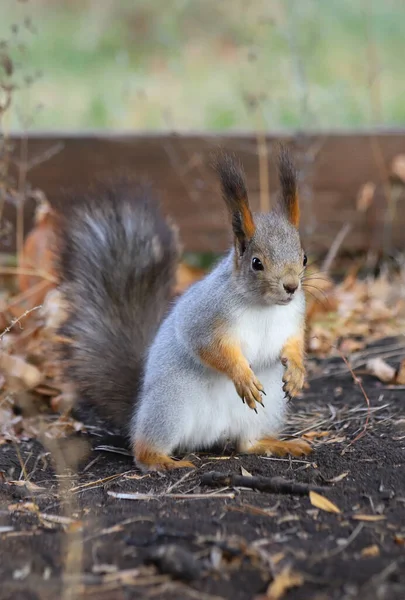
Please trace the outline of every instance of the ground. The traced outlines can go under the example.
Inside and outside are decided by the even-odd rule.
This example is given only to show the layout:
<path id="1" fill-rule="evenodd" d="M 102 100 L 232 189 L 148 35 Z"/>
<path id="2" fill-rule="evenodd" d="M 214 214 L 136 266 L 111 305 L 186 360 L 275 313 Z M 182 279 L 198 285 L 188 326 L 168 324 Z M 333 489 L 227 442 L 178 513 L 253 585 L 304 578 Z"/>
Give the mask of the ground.
<path id="1" fill-rule="evenodd" d="M 371 405 L 367 430 L 361 438 L 355 439 L 363 430 L 367 414 L 367 403 L 360 389 L 339 359 L 318 362 L 302 400 L 294 402 L 289 429 L 313 439 L 314 453 L 307 459 L 277 459 L 273 457 L 222 456 L 217 454 L 191 456 L 197 470 L 142 476 L 127 455 L 100 449 L 100 430 L 92 428 L 65 447 L 69 453 L 84 438 L 91 440 L 94 449 L 81 463 L 78 475 L 54 473 L 50 454 L 36 441 L 0 445 L 0 467 L 4 477 L 0 489 L 0 600 L 74 598 L 122 599 L 158 597 L 171 598 L 233 599 L 284 598 L 288 600 L 327 599 L 398 600 L 405 597 L 405 446 L 404 391 L 364 375 L 363 384 Z M 200 485 L 202 474 L 213 470 L 225 473 L 276 476 L 322 488 L 320 495 L 330 500 L 340 512 L 328 512 L 316 506 L 316 498 L 289 494 L 279 495 L 246 489 L 210 488 Z M 119 499 L 113 493 L 145 494 L 134 499 Z M 30 483 L 25 485 L 21 464 Z M 64 575 L 64 597 L 61 591 L 63 571 Z"/>

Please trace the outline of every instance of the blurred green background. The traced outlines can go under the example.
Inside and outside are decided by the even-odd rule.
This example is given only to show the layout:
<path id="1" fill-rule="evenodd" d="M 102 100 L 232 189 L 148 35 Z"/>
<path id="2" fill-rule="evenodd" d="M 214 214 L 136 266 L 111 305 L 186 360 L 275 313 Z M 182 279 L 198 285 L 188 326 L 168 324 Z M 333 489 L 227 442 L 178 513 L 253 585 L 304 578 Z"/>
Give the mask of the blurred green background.
<path id="1" fill-rule="evenodd" d="M 405 0 L 65 0 L 1 0 L 0 36 L 2 52 L 8 52 L 16 67 L 12 75 L 1 75 L 23 87 L 15 94 L 12 109 L 7 116 L 7 127 L 56 130 L 99 129 L 164 130 L 217 130 L 299 128 L 341 128 L 357 126 L 405 124 L 405 83 L 403 63 L 405 20 Z"/>

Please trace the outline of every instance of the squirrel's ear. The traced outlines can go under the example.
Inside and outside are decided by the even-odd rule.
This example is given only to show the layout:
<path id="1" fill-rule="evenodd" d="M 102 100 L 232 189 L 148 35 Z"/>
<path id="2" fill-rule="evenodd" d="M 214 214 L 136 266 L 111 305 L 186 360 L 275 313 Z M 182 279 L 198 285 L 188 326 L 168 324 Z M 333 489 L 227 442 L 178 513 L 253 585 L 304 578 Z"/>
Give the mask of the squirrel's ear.
<path id="1" fill-rule="evenodd" d="M 253 236 L 256 228 L 251 211 L 249 206 L 245 176 L 242 166 L 238 163 L 234 157 L 228 154 L 223 153 L 214 158 L 214 167 L 218 174 L 220 179 L 223 197 L 231 217 L 232 226 L 235 239 L 240 254 L 243 254 L 247 245 Z"/>
<path id="2" fill-rule="evenodd" d="M 297 187 L 297 178 L 296 171 L 288 151 L 285 147 L 281 147 L 279 157 L 279 177 L 281 188 L 281 207 L 292 225 L 298 227 L 300 219 L 299 201 Z"/>

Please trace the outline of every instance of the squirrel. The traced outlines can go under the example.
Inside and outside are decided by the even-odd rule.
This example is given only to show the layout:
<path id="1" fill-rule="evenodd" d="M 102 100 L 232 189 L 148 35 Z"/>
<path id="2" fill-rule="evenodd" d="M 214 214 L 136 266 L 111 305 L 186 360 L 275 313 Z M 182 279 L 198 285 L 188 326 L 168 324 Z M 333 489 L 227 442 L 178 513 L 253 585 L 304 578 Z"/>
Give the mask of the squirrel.
<path id="1" fill-rule="evenodd" d="M 296 173 L 288 151 L 282 147 L 279 159 L 281 197 L 276 207 L 267 214 L 251 214 L 245 176 L 242 165 L 231 154 L 221 153 L 214 162 L 232 225 L 233 246 L 206 277 L 193 284 L 171 307 L 171 295 L 180 254 L 177 231 L 148 190 L 132 187 L 125 181 L 92 191 L 65 204 L 57 221 L 58 270 L 61 278 L 60 290 L 69 314 L 59 331 L 65 367 L 65 376 L 73 385 L 76 396 L 96 405 L 128 434 L 137 466 L 143 470 L 165 470 L 195 466 L 187 460 L 176 460 L 173 455 L 207 449 L 231 439 L 239 452 L 298 456 L 311 452 L 311 445 L 300 439 L 281 441 L 278 436 L 285 422 L 288 401 L 301 391 L 305 378 L 304 355 L 305 297 L 302 285 L 307 259 L 301 244 L 298 228 L 300 215 Z"/>

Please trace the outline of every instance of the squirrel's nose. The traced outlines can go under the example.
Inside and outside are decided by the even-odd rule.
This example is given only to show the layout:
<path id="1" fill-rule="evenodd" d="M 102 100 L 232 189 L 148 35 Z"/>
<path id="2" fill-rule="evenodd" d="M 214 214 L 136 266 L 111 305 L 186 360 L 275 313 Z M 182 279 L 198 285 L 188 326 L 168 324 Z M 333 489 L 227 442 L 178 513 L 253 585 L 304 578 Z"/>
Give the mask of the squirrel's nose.
<path id="1" fill-rule="evenodd" d="M 285 290 L 287 293 L 292 295 L 297 290 L 298 286 L 298 284 L 294 283 L 290 282 L 292 283 L 284 283 L 283 286 Z"/>

